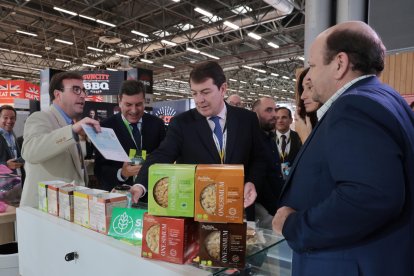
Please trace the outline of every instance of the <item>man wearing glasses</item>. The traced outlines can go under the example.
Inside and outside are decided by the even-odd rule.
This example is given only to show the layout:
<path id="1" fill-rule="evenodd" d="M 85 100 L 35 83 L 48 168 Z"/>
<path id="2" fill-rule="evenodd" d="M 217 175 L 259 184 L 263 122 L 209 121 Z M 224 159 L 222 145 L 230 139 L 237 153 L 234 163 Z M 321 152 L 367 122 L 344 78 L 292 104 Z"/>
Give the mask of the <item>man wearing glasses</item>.
<path id="1" fill-rule="evenodd" d="M 62 72 L 53 76 L 50 82 L 49 92 L 51 103 L 49 110 L 45 111 L 35 112 L 27 119 L 24 129 L 24 141 L 22 149 L 22 155 L 26 162 L 25 166 L 26 170 L 26 178 L 20 205 L 38 207 L 38 182 L 52 180 L 61 180 L 68 183 L 73 182 L 79 185 L 86 185 L 87 181 L 82 152 L 79 143 L 79 134 L 83 134 L 81 124 L 86 124 L 94 127 L 96 131 L 100 132 L 100 127 L 99 122 L 88 117 L 78 120 L 82 117 L 85 102 L 86 92 L 84 88 L 82 76 L 75 72 Z"/>

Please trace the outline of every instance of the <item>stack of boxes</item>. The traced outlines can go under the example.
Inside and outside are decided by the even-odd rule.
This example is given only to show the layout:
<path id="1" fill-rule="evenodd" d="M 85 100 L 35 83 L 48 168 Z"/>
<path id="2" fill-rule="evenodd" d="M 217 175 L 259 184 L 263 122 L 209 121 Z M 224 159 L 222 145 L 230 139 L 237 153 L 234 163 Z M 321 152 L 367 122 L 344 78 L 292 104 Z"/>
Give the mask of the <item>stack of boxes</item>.
<path id="1" fill-rule="evenodd" d="M 115 193 L 108 193 L 107 191 L 96 189 L 91 189 L 60 181 L 47 181 L 38 183 L 39 209 L 43 211 L 91 229 L 102 233 L 107 234 L 113 208 L 118 207 L 126 207 L 128 198 L 124 195 Z"/>
<path id="2" fill-rule="evenodd" d="M 149 168 L 149 178 L 148 213 L 144 217 L 144 223 L 142 255 L 144 257 L 178 263 L 184 263 L 189 261 L 198 253 L 201 266 L 244 267 L 245 263 L 246 239 L 246 225 L 243 221 L 243 210 L 244 171 L 242 165 L 177 165 L 155 164 Z"/>

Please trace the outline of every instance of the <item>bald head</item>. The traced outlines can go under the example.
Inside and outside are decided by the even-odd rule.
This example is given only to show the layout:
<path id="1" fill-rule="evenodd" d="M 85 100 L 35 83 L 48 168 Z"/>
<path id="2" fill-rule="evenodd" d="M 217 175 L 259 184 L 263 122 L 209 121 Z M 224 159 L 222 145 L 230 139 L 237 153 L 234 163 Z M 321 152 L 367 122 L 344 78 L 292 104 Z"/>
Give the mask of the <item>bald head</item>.
<path id="1" fill-rule="evenodd" d="M 242 101 L 240 96 L 236 94 L 233 94 L 229 96 L 226 101 L 227 101 L 227 103 L 233 106 L 240 107 L 242 107 Z"/>
<path id="2" fill-rule="evenodd" d="M 274 129 L 275 128 L 276 118 L 276 104 L 275 102 L 272 98 L 268 97 L 263 97 L 254 102 L 252 109 L 257 114 L 259 121 L 260 127 L 265 131 L 270 131 Z"/>
<path id="3" fill-rule="evenodd" d="M 385 47 L 380 39 L 373 29 L 365 23 L 357 21 L 351 21 L 338 24 L 326 30 L 319 35 L 312 44 L 309 55 L 309 64 L 310 68 L 308 76 L 312 85 L 312 100 L 323 104 L 340 88 L 350 81 L 359 77 L 359 76 L 372 74 L 379 75 L 384 68 Z"/>
<path id="4" fill-rule="evenodd" d="M 325 42 L 325 64 L 329 64 L 339 52 L 343 52 L 347 54 L 351 67 L 352 71 L 359 71 L 361 75 L 370 74 L 374 74 L 378 75 L 384 70 L 385 47 L 378 35 L 370 26 L 363 22 L 359 21 L 351 21 L 338 24 L 321 33 L 320 36 Z"/>

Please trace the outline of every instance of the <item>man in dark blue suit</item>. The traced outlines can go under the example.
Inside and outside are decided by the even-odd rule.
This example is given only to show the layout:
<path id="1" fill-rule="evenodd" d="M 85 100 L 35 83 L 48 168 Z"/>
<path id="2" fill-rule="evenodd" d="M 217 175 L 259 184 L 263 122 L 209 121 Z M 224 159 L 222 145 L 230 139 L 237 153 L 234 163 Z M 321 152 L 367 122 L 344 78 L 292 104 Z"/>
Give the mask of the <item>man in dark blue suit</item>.
<path id="1" fill-rule="evenodd" d="M 121 112 L 114 115 L 101 123 L 102 127 L 112 128 L 125 151 L 129 156 L 131 151 L 137 153 L 130 157 L 141 156 L 144 150 L 147 156 L 158 147 L 165 136 L 165 131 L 164 122 L 157 117 L 144 112 L 145 102 L 145 89 L 143 84 L 136 80 L 128 80 L 123 82 L 119 95 L 119 104 Z M 138 173 L 141 166 L 106 159 L 97 151 L 95 163 L 95 173 L 103 189 L 110 191 L 117 185 L 122 184 L 133 185 L 133 179 Z"/>
<path id="2" fill-rule="evenodd" d="M 190 74 L 190 81 L 191 91 L 196 107 L 173 118 L 169 126 L 166 138 L 156 150 L 143 165 L 135 182 L 142 184 L 147 188 L 148 172 L 149 166 L 154 163 L 171 163 L 175 162 L 189 164 L 243 164 L 245 176 L 244 203 L 245 207 L 250 206 L 257 197 L 255 185 L 260 185 L 264 170 L 264 159 L 262 158 L 263 146 L 260 136 L 260 130 L 257 117 L 253 112 L 225 104 L 224 97 L 227 87 L 226 79 L 222 68 L 215 62 L 207 62 L 194 68 Z M 147 190 L 135 185 L 131 190 L 135 203 Z M 247 215 L 254 215 L 250 210 Z"/>
<path id="3" fill-rule="evenodd" d="M 282 193 L 282 203 L 273 220 L 273 229 L 278 233 L 282 233 L 293 250 L 293 276 L 311 275 L 326 276 L 344 275 L 348 276 L 361 275 L 367 276 L 414 275 L 414 130 L 414 116 L 408 105 L 396 91 L 380 82 L 377 77 L 384 68 L 385 48 L 374 30 L 364 23 L 355 21 L 342 23 L 332 27 L 320 34 L 312 45 L 309 57 L 309 75 L 312 85 L 312 98 L 323 104 L 318 111 L 319 122 L 300 151 L 294 163 Z"/>

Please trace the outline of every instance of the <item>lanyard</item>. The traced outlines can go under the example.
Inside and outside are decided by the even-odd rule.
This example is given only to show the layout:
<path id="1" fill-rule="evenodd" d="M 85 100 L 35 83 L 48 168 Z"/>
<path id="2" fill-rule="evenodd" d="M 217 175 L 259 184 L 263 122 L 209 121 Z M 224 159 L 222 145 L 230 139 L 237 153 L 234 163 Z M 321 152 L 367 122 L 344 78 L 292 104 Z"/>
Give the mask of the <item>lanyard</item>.
<path id="1" fill-rule="evenodd" d="M 290 137 L 289 137 L 286 142 L 286 145 L 285 152 L 282 152 L 281 145 L 281 140 L 279 137 L 277 140 L 278 149 L 281 159 L 282 157 L 282 161 L 283 163 L 286 157 L 287 157 L 288 153 L 287 149 L 289 144 L 291 140 Z"/>
<path id="2" fill-rule="evenodd" d="M 227 137 L 226 125 L 224 126 L 223 137 L 223 146 L 221 149 L 217 136 L 216 136 L 213 131 L 213 139 L 217 149 L 218 153 L 220 157 L 221 164 L 224 164 L 225 158 L 225 151 L 226 147 Z"/>
<path id="3" fill-rule="evenodd" d="M 129 122 L 128 121 L 123 119 L 124 124 L 126 127 L 136 147 L 137 149 L 138 147 L 132 133 L 131 127 Z M 140 142 L 141 142 L 140 145 L 141 147 L 140 148 L 142 151 L 142 126 L 140 132 L 141 137 Z"/>

